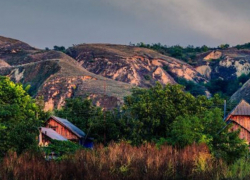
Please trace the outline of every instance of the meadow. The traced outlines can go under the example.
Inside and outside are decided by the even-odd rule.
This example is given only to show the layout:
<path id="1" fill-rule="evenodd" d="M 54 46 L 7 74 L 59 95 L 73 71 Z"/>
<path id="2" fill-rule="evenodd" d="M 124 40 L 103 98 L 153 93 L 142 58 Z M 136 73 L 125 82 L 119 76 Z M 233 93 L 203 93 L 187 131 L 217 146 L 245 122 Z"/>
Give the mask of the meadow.
<path id="1" fill-rule="evenodd" d="M 194 144 L 181 149 L 174 148 L 166 145 L 159 147 L 149 143 L 136 147 L 124 142 L 119 143 L 111 143 L 106 147 L 97 144 L 93 150 L 80 150 L 73 154 L 69 155 L 53 160 L 46 160 L 41 152 L 25 152 L 18 156 L 15 152 L 9 152 L 7 156 L 2 159 L 0 166 L 0 179 L 5 180 L 13 179 L 24 180 L 28 179 L 31 180 L 43 179 L 58 180 L 71 179 L 106 180 L 129 179 L 141 179 L 145 180 L 156 179 L 201 179 L 205 180 L 216 179 L 250 179 L 250 164 L 247 160 L 241 159 L 233 164 L 229 165 L 222 161 L 213 157 L 205 144 L 198 145 Z"/>

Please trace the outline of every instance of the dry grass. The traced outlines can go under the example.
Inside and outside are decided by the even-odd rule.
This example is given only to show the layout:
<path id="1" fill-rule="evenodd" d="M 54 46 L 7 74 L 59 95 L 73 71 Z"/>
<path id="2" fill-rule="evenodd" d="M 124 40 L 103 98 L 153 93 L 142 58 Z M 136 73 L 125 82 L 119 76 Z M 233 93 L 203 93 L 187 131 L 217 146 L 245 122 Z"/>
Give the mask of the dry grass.
<path id="1" fill-rule="evenodd" d="M 0 166 L 0 179 L 6 180 L 11 179 L 17 179 L 21 180 L 34 179 L 86 179 L 90 180 L 99 179 L 105 180 L 130 179 L 143 179 L 147 180 L 152 179 L 215 179 L 220 176 L 220 173 L 217 166 L 222 167 L 222 163 L 216 162 L 214 161 L 205 145 L 192 145 L 182 150 L 178 150 L 169 146 L 165 146 L 158 150 L 154 145 L 150 144 L 143 145 L 139 147 L 134 147 L 126 143 L 121 143 L 119 144 L 110 144 L 107 148 L 100 145 L 96 146 L 94 150 L 82 150 L 71 156 L 59 161 L 47 161 L 40 155 L 29 154 L 28 152 L 18 156 L 14 153 L 9 153 L 3 160 Z"/>

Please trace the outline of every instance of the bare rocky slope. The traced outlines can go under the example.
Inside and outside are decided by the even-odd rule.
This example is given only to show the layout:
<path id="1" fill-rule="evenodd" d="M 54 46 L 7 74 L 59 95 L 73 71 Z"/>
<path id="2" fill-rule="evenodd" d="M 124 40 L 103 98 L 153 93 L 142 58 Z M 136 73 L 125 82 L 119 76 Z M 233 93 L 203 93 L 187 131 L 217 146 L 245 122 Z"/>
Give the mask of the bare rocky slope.
<path id="1" fill-rule="evenodd" d="M 30 93 L 35 97 L 39 96 L 43 96 L 45 104 L 45 110 L 51 110 L 55 108 L 60 108 L 64 103 L 64 99 L 69 98 L 83 96 L 90 96 L 96 104 L 109 109 L 115 107 L 121 103 L 124 96 L 128 95 L 132 86 L 128 84 L 116 81 L 91 73 L 82 67 L 72 58 L 61 52 L 40 50 L 32 47 L 27 44 L 20 41 L 4 37 L 0 37 L 0 75 L 9 76 L 14 82 L 19 82 L 25 85 L 31 85 Z"/>
<path id="2" fill-rule="evenodd" d="M 198 62 L 198 66 L 196 68 L 197 71 L 205 77 L 208 81 L 212 79 L 217 79 L 219 78 L 230 81 L 235 79 L 243 74 L 247 74 L 246 75 L 250 73 L 250 49 L 244 49 L 228 48 L 223 50 L 221 49 L 214 50 L 209 52 L 198 55 L 196 61 Z M 244 85 L 231 96 L 230 100 L 237 103 L 244 99 L 249 102 L 250 102 L 250 80 L 248 80 Z"/>
<path id="3" fill-rule="evenodd" d="M 205 80 L 196 69 L 184 62 L 174 58 L 167 56 L 161 54 L 153 50 L 132 46 L 119 45 L 107 44 L 81 44 L 68 48 L 66 53 L 70 56 L 75 59 L 85 68 L 89 71 L 94 73 L 114 80 L 119 81 L 125 82 L 130 84 L 142 87 L 149 87 L 155 84 L 157 81 L 163 84 L 174 84 L 176 83 L 175 79 L 179 78 L 183 78 L 196 82 L 206 81 Z"/>
<path id="4" fill-rule="evenodd" d="M 197 71 L 201 74 L 207 79 L 214 79 L 221 78 L 227 80 L 236 79 L 234 78 L 238 77 L 244 73 L 245 74 L 249 74 L 250 72 L 250 50 L 248 49 L 241 49 L 239 50 L 235 48 L 229 48 L 224 50 L 220 49 L 211 51 L 201 54 L 197 56 L 196 61 L 198 62 L 198 66 L 196 68 Z"/>

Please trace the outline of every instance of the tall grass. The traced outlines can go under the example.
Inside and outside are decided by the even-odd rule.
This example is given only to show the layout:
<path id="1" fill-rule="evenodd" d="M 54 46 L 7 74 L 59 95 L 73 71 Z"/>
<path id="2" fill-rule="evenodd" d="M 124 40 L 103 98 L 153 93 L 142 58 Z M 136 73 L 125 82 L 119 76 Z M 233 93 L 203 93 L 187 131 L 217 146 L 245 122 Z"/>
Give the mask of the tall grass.
<path id="1" fill-rule="evenodd" d="M 24 153 L 19 156 L 15 153 L 11 152 L 3 159 L 0 165 L 0 179 L 7 180 L 12 179 L 25 180 L 52 179 L 50 180 L 78 179 L 97 180 L 95 179 L 106 180 L 131 179 L 140 179 L 144 180 L 159 179 L 221 179 L 232 178 L 238 173 L 228 173 L 231 172 L 238 171 L 236 167 L 229 168 L 221 161 L 213 159 L 206 145 L 193 145 L 181 150 L 176 149 L 170 146 L 163 146 L 158 150 L 154 144 L 146 144 L 139 147 L 135 147 L 125 143 L 121 143 L 117 144 L 113 143 L 106 147 L 101 145 L 97 145 L 94 150 L 83 150 L 79 151 L 73 155 L 69 156 L 58 161 L 53 160 L 49 161 L 45 160 L 41 154 L 36 154 L 28 152 Z M 242 173 L 236 177 L 242 178 L 247 175 L 247 171 L 242 172 Z M 248 166 L 246 170 L 250 170 Z"/>

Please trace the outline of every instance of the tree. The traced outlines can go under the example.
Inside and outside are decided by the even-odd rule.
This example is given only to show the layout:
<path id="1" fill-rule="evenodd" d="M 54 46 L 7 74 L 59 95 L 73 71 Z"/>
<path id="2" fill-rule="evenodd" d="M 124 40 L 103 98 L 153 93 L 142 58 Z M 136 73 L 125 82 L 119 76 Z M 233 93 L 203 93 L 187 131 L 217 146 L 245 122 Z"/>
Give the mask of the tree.
<path id="1" fill-rule="evenodd" d="M 223 101 L 217 94 L 212 98 L 208 99 L 204 96 L 199 96 L 195 97 L 190 94 L 183 91 L 183 87 L 179 85 L 167 85 L 164 87 L 158 83 L 156 86 L 149 89 L 134 89 L 131 96 L 125 97 L 124 110 L 127 114 L 127 126 L 130 127 L 130 135 L 126 137 L 135 144 L 139 144 L 145 141 L 155 141 L 161 143 L 165 141 L 169 144 L 182 148 L 193 143 L 206 143 L 212 152 L 216 157 L 223 158 L 231 162 L 245 155 L 247 151 L 247 146 L 245 142 L 238 137 L 238 132 L 228 132 L 229 127 L 223 120 L 223 115 L 222 111 Z"/>
<path id="2" fill-rule="evenodd" d="M 211 151 L 215 156 L 215 157 L 222 158 L 228 161 L 228 162 L 232 162 L 238 159 L 247 154 L 248 148 L 245 140 L 239 138 L 239 131 L 230 132 L 229 129 L 231 126 L 226 124 L 222 119 L 222 113 L 221 109 L 213 108 L 214 109 L 207 110 L 198 116 L 188 115 L 182 117 L 178 117 L 173 124 L 172 131 L 171 129 L 171 134 L 167 140 L 171 144 L 180 147 L 184 147 L 193 143 L 206 143 L 209 147 Z"/>
<path id="3" fill-rule="evenodd" d="M 79 98 L 76 98 L 72 99 L 66 99 L 65 105 L 62 109 L 58 110 L 55 111 L 55 114 L 60 117 L 63 117 L 70 120 L 71 122 L 81 129 L 86 132 L 89 130 L 90 126 L 90 120 L 96 116 L 99 116 L 100 114 L 100 110 L 94 106 L 93 107 L 92 101 L 86 98 L 86 99 Z"/>
<path id="4" fill-rule="evenodd" d="M 67 99 L 65 105 L 62 109 L 55 111 L 55 114 L 60 117 L 68 119 L 70 121 L 75 125 L 81 129 L 86 133 L 88 137 L 93 137 L 96 142 L 106 143 L 110 141 L 114 141 L 119 140 L 122 136 L 121 132 L 123 128 L 123 125 L 119 119 L 119 115 L 120 115 L 119 111 L 115 110 L 109 111 L 104 111 L 99 107 L 94 106 L 91 100 L 87 98 L 83 99 L 84 98 L 75 98 L 71 99 Z"/>
<path id="5" fill-rule="evenodd" d="M 1 127 L 0 134 L 0 156 L 2 156 L 10 149 L 14 150 L 20 153 L 24 150 L 37 145 L 36 139 L 37 134 L 38 136 L 38 129 L 39 123 L 38 118 L 39 114 L 37 114 L 37 107 L 33 100 L 23 88 L 21 84 L 16 84 L 11 81 L 6 77 L 0 77 L 0 123 Z"/>
<path id="6" fill-rule="evenodd" d="M 52 48 L 56 51 L 58 51 L 65 52 L 66 50 L 67 49 L 63 46 L 56 46 L 56 45 Z"/>
<path id="7" fill-rule="evenodd" d="M 230 47 L 230 45 L 228 44 L 221 44 L 221 45 L 217 47 L 221 49 L 226 49 Z"/>
<path id="8" fill-rule="evenodd" d="M 183 86 L 177 85 L 167 85 L 164 87 L 158 83 L 156 86 L 149 89 L 134 89 L 131 96 L 126 97 L 125 100 L 123 109 L 129 117 L 127 122 L 130 121 L 130 126 L 132 123 L 132 134 L 131 138 L 136 139 L 135 144 L 139 144 L 145 140 L 148 141 L 152 141 L 152 139 L 158 139 L 162 137 L 167 137 L 170 135 L 172 124 L 178 116 L 191 115 L 199 114 L 203 111 L 214 104 L 213 100 L 209 100 L 204 96 L 199 96 L 196 98 L 189 93 L 185 93 L 183 90 Z"/>

